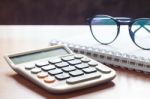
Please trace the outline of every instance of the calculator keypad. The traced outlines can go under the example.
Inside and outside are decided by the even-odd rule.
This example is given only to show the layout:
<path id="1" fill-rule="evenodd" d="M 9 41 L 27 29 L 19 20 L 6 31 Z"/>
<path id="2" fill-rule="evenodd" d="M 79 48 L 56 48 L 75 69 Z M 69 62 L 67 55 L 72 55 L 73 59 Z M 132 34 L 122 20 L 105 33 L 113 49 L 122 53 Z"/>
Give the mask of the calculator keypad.
<path id="1" fill-rule="evenodd" d="M 74 55 L 70 55 L 63 57 L 58 58 L 49 60 L 47 61 L 38 62 L 33 65 L 24 66 L 26 67 L 24 68 L 37 76 L 37 78 L 42 79 L 46 83 L 52 83 L 56 81 L 56 80 L 60 81 L 64 81 L 64 80 L 69 84 L 73 84 L 89 80 L 101 77 L 103 73 L 106 74 L 111 72 L 111 69 L 110 69 L 105 66 L 99 66 L 97 61 L 95 61 L 85 56 L 76 54 Z"/>

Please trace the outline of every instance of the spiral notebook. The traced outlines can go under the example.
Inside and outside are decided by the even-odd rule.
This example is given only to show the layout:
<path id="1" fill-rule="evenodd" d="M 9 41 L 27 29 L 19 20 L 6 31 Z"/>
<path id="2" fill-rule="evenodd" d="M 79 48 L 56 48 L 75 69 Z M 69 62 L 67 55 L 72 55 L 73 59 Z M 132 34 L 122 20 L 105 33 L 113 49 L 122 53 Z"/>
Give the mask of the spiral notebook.
<path id="1" fill-rule="evenodd" d="M 50 42 L 50 46 L 51 45 L 63 44 L 67 46 L 76 53 L 78 53 L 86 55 L 103 63 L 113 66 L 121 67 L 122 68 L 126 68 L 130 70 L 134 70 L 138 72 L 142 71 L 142 72 L 146 73 L 150 73 L 150 58 L 142 56 L 142 55 L 140 56 L 139 54 L 139 56 L 127 53 L 122 53 L 124 52 L 114 50 L 99 48 L 100 47 L 87 46 L 79 44 L 71 43 L 64 41 L 55 40 L 51 40 Z M 149 53 L 150 53 L 150 52 L 146 52 Z"/>

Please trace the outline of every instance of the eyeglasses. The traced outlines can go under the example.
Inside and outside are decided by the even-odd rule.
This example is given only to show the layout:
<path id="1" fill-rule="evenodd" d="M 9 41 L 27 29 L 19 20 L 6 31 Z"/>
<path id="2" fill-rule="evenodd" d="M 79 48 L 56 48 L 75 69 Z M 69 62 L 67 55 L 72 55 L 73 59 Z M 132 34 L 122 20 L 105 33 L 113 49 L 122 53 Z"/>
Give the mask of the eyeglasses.
<path id="1" fill-rule="evenodd" d="M 118 37 L 120 29 L 120 25 L 128 25 L 129 33 L 132 40 L 135 45 L 142 49 L 146 50 L 150 50 L 150 18 L 143 18 L 133 19 L 125 17 L 114 17 L 114 18 L 110 16 L 106 15 L 97 15 L 95 16 L 88 19 L 90 20 L 88 20 L 90 28 L 92 35 L 93 36 L 95 40 L 104 45 L 110 44 L 111 43 Z"/>

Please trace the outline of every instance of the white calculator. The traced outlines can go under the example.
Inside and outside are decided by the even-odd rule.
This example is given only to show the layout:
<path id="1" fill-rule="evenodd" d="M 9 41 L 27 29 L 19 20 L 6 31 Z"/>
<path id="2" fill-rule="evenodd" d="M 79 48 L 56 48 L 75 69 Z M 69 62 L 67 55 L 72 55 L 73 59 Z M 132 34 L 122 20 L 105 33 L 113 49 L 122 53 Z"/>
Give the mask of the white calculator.
<path id="1" fill-rule="evenodd" d="M 72 91 L 89 87 L 97 85 L 106 82 L 110 81 L 116 76 L 116 72 L 112 69 L 84 55 L 78 54 L 73 53 L 69 48 L 63 45 L 57 45 L 55 46 L 49 46 L 51 47 L 35 50 L 13 54 L 5 56 L 5 58 L 10 66 L 18 73 L 22 75 L 36 84 L 50 92 L 55 93 L 64 93 Z"/>

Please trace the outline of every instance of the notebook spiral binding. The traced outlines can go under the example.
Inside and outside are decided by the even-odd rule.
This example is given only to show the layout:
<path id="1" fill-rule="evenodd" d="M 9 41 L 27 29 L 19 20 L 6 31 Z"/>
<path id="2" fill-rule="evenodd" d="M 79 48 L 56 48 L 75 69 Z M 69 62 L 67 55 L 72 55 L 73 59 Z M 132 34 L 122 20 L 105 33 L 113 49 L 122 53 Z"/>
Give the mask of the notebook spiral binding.
<path id="1" fill-rule="evenodd" d="M 117 67 L 126 68 L 130 70 L 134 70 L 138 72 L 144 72 L 146 74 L 150 74 L 150 59 L 146 59 L 143 57 L 138 57 L 134 55 L 131 55 L 124 53 L 117 52 L 105 50 L 105 49 L 96 48 L 96 47 L 85 46 L 77 44 L 70 43 L 57 40 L 51 40 L 50 43 L 51 46 L 54 45 L 62 44 L 67 46 L 76 53 L 83 54 L 88 56 L 92 58 L 97 60 L 98 61 L 103 63 L 106 64 Z"/>

